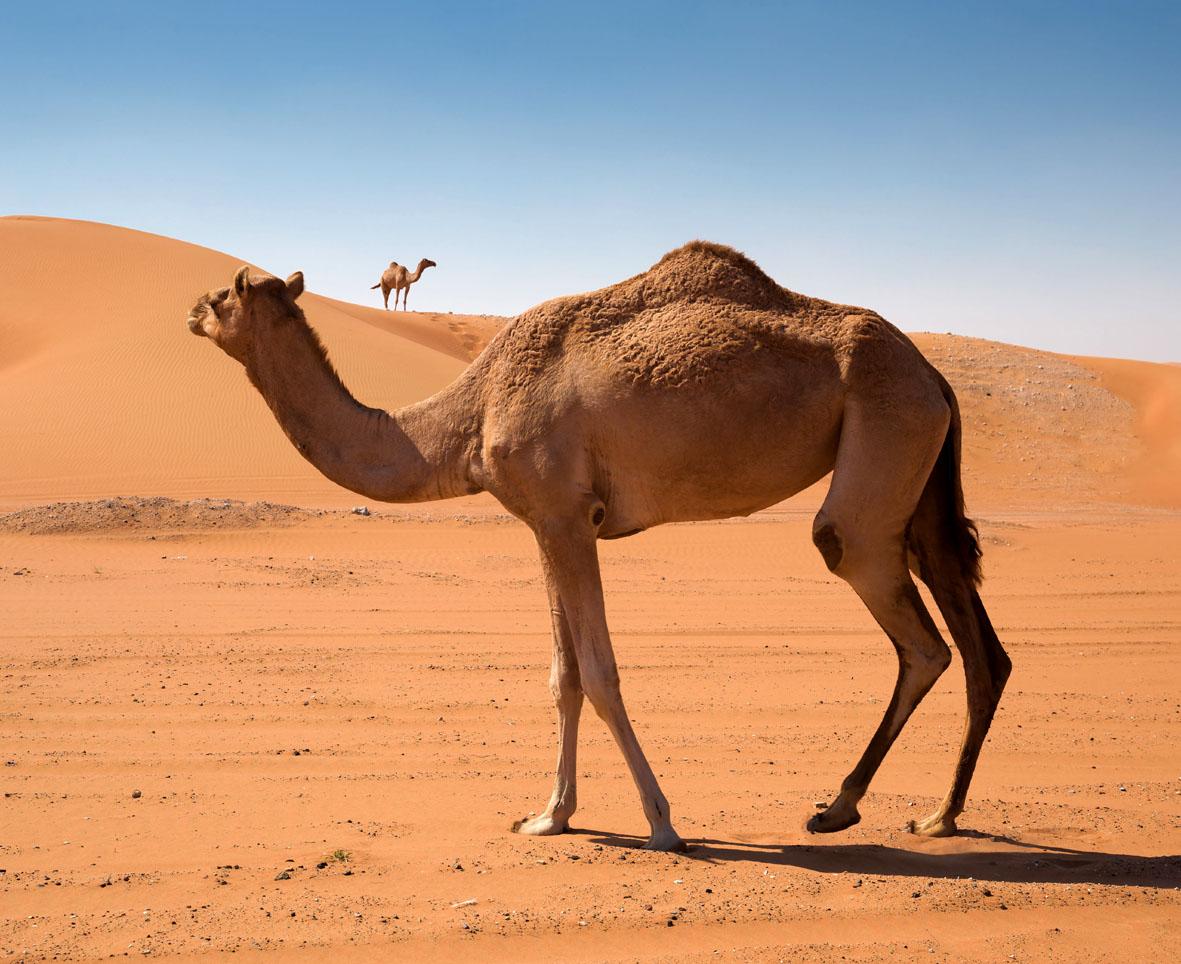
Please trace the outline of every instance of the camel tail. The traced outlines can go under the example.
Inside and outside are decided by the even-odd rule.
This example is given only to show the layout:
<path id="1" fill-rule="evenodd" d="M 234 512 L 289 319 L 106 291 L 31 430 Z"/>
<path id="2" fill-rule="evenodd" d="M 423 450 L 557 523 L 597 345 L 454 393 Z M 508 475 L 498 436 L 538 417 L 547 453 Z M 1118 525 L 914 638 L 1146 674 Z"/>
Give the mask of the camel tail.
<path id="1" fill-rule="evenodd" d="M 907 545 L 917 564 L 917 575 L 928 587 L 961 653 L 985 664 L 996 691 L 993 705 L 1010 672 L 1011 663 L 1000 642 L 978 592 L 982 580 L 980 547 L 977 526 L 966 516 L 961 479 L 961 421 L 954 393 L 940 375 L 945 398 L 951 409 L 951 418 L 943 446 L 929 477 L 907 532 Z"/>
<path id="2" fill-rule="evenodd" d="M 370 287 L 370 291 L 378 288 L 382 285 L 379 281 L 378 283 Z"/>
<path id="3" fill-rule="evenodd" d="M 982 553 L 976 524 L 966 516 L 961 476 L 961 423 L 957 400 L 950 386 L 943 380 L 944 396 L 951 410 L 951 417 L 943 445 L 923 491 L 908 533 L 908 547 L 918 559 L 920 577 L 935 591 L 934 584 L 961 581 L 974 592 L 982 580 L 981 561 Z"/>

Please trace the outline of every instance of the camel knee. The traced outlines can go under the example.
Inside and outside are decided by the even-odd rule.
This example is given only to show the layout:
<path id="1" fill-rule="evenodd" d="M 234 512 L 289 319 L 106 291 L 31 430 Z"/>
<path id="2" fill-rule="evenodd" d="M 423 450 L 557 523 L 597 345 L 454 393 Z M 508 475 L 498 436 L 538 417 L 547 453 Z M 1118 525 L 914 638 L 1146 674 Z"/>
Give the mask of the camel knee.
<path id="1" fill-rule="evenodd" d="M 617 671 L 596 670 L 592 672 L 581 674 L 581 689 L 600 717 L 606 720 L 621 701 L 619 676 Z"/>
<path id="2" fill-rule="evenodd" d="M 891 638 L 901 659 L 909 661 L 919 672 L 924 679 L 929 679 L 932 684 L 947 670 L 952 660 L 951 650 L 940 634 L 929 614 L 914 583 L 904 571 L 900 582 L 895 591 L 894 610 L 911 613 L 918 621 L 918 626 L 905 642 Z"/>
<path id="3" fill-rule="evenodd" d="M 989 660 L 996 700 L 998 701 L 1012 672 L 1012 660 L 998 641 L 994 647 L 990 649 Z"/>
<path id="4" fill-rule="evenodd" d="M 577 666 L 555 666 L 551 671 L 549 683 L 551 692 L 556 704 L 560 707 L 582 699 L 581 683 Z"/>
<path id="5" fill-rule="evenodd" d="M 931 686 L 944 673 L 951 664 L 952 658 L 950 649 L 942 640 L 930 639 L 921 648 L 917 647 L 908 654 L 914 666 L 918 669 L 923 682 L 929 681 Z"/>

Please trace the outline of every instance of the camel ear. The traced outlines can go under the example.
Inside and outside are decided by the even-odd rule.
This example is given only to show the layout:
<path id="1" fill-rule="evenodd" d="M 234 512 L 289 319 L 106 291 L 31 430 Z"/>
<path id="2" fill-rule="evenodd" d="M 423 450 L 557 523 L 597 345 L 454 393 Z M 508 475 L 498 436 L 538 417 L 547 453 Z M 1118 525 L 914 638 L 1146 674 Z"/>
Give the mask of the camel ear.
<path id="1" fill-rule="evenodd" d="M 286 285 L 288 293 L 293 300 L 297 299 L 304 292 L 304 278 L 301 271 L 296 271 L 286 279 Z"/>
<path id="2" fill-rule="evenodd" d="M 240 299 L 250 290 L 250 271 L 249 267 L 244 265 L 238 269 L 234 276 L 233 283 L 234 290 Z"/>

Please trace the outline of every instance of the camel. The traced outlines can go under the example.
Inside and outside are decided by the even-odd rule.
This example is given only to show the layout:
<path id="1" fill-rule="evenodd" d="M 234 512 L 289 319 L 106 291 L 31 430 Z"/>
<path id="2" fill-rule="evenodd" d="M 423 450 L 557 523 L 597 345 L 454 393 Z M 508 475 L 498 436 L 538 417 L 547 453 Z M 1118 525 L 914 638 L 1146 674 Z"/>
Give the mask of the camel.
<path id="1" fill-rule="evenodd" d="M 826 567 L 854 588 L 898 653 L 898 676 L 884 717 L 832 803 L 806 823 L 813 833 L 836 832 L 860 822 L 858 804 L 907 719 L 952 659 L 917 590 L 911 571 L 929 587 L 963 660 L 968 714 L 950 791 L 932 814 L 909 825 L 915 834 L 941 836 L 956 833 L 972 774 L 1011 667 L 978 594 L 981 555 L 975 526 L 965 515 L 960 473 L 961 423 L 952 388 L 905 335 L 871 310 L 821 301 L 780 287 L 744 254 L 699 240 L 670 252 L 643 274 L 598 291 L 545 302 L 510 321 L 456 381 L 432 397 L 392 412 L 366 407 L 346 389 L 297 303 L 305 282 L 298 271 L 285 281 L 239 269 L 229 287 L 207 293 L 192 309 L 187 326 L 239 361 L 297 450 L 329 479 L 372 500 L 407 503 L 488 492 L 536 536 L 552 625 L 551 687 L 559 718 L 559 748 L 553 792 L 543 812 L 513 825 L 521 834 L 546 835 L 567 831 L 576 806 L 576 748 L 584 695 L 609 728 L 632 774 L 650 829 L 649 850 L 685 848 L 625 708 L 605 612 L 596 541 L 629 536 L 659 524 L 749 515 L 834 473 L 811 534 Z"/>
<path id="2" fill-rule="evenodd" d="M 393 261 L 383 273 L 379 283 L 371 286 L 371 291 L 380 287 L 382 291 L 385 309 L 389 311 L 388 296 L 391 290 L 395 292 L 395 303 L 394 310 L 397 310 L 398 300 L 398 293 L 402 294 L 403 310 L 407 310 L 406 303 L 409 287 L 419 279 L 426 268 L 437 266 L 436 262 L 423 258 L 412 275 L 407 268 Z"/>

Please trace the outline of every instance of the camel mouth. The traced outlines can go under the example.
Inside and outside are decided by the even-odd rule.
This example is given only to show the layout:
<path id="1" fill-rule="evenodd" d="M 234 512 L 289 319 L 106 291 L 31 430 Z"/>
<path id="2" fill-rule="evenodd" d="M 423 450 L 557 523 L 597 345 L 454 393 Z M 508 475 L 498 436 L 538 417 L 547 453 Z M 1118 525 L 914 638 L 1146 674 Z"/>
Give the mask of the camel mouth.
<path id="1" fill-rule="evenodd" d="M 203 314 L 199 316 L 191 313 L 187 320 L 188 327 L 191 333 L 198 336 L 205 337 L 206 333 L 202 324 Z"/>

